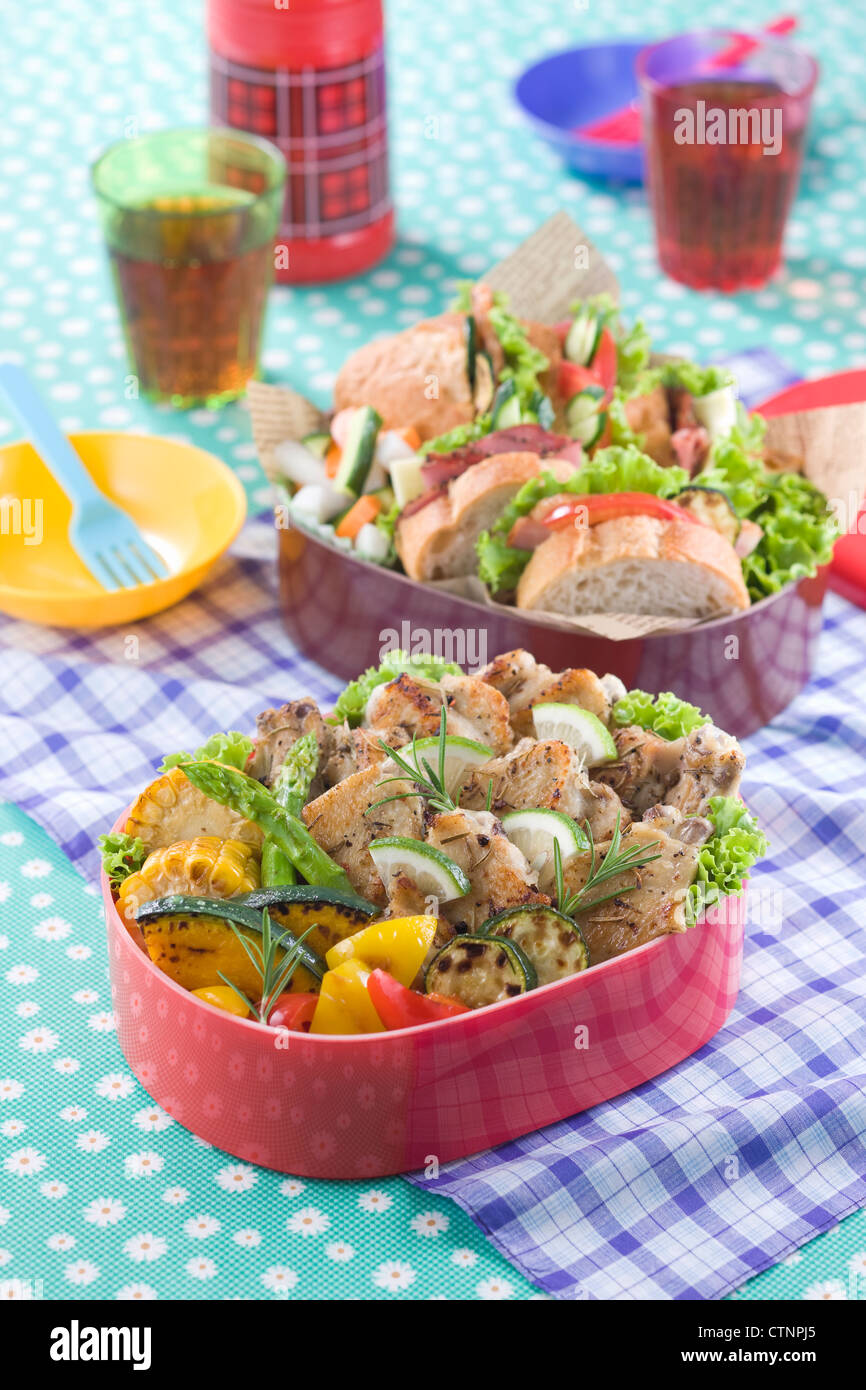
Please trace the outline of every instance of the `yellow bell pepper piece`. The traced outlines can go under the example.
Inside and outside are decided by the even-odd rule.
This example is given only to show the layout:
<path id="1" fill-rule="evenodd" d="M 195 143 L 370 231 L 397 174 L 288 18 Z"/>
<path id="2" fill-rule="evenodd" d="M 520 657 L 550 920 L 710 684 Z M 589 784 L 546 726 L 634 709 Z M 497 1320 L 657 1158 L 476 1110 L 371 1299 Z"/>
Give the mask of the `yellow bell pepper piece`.
<path id="1" fill-rule="evenodd" d="M 249 1011 L 231 988 L 227 986 L 212 986 L 200 988 L 190 991 L 193 995 L 216 1008 L 237 1016 L 244 1018 L 250 1017 Z"/>
<path id="2" fill-rule="evenodd" d="M 406 987 L 411 986 L 433 942 L 437 928 L 437 917 L 420 915 L 384 920 L 374 923 L 336 944 L 327 952 L 326 961 L 331 970 L 352 958 L 361 961 L 371 970 L 378 968 L 385 970 Z"/>
<path id="3" fill-rule="evenodd" d="M 370 973 L 359 961 L 351 959 L 328 971 L 323 978 L 318 1001 L 310 1028 L 310 1033 L 333 1034 L 354 1034 L 384 1031 L 384 1026 L 378 1016 L 367 991 L 366 984 Z"/>

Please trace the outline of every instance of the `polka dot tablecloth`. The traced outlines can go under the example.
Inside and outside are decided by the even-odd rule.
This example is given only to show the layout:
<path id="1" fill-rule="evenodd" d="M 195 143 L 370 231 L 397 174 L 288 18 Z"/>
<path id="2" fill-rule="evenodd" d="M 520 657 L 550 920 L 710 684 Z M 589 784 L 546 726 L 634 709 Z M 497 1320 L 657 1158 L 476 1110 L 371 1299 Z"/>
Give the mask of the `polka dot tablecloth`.
<path id="1" fill-rule="evenodd" d="M 499 1256 L 457 1207 L 391 1179 L 371 1185 L 288 1180 L 204 1147 L 157 1109 L 127 1070 L 113 1034 L 100 906 L 56 847 L 14 807 L 0 805 L 0 1012 L 5 1040 L 0 1090 L 0 1292 L 95 1298 L 363 1297 L 532 1298 L 535 1290 Z M 554 3 L 550 0 L 504 6 L 496 0 L 399 0 L 388 12 L 392 156 L 400 235 L 392 256 L 365 279 L 335 287 L 273 293 L 263 359 L 266 377 L 291 382 L 325 405 L 340 361 L 356 344 L 443 308 L 458 279 L 478 274 L 560 206 L 571 212 L 606 254 L 620 277 L 627 311 L 643 314 L 660 349 L 702 357 L 762 344 L 771 347 L 802 374 L 813 375 L 866 362 L 866 109 L 861 76 L 866 23 L 859 7 L 801 6 L 801 37 L 822 63 L 803 186 L 788 226 L 785 268 L 764 291 L 731 299 L 691 292 L 659 277 L 644 192 L 576 181 L 526 129 L 511 102 L 508 85 L 524 63 L 550 51 L 611 33 L 650 38 L 688 25 L 694 9 L 681 0 Z M 127 398 L 123 346 L 89 185 L 88 164 L 108 142 L 138 132 L 204 120 L 206 77 L 202 11 L 196 3 L 60 0 L 50 6 L 12 6 L 4 17 L 4 105 L 0 143 L 0 353 L 27 366 L 65 429 L 119 428 L 177 437 L 213 450 L 237 470 L 255 510 L 269 503 L 243 406 L 180 415 Z M 857 1214 L 733 1296 L 744 1298 L 842 1298 L 866 1266 L 866 1216 Z M 702 7 L 704 22 L 753 25 L 779 10 L 770 0 L 729 0 Z M 0 442 L 16 435 L 0 406 Z"/>

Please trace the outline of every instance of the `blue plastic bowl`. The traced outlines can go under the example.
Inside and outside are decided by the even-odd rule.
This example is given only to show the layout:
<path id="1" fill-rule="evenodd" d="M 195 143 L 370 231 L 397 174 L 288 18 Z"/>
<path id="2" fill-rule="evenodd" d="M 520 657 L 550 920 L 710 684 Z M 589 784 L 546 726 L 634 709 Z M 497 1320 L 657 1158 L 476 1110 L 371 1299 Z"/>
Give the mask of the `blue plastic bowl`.
<path id="1" fill-rule="evenodd" d="M 561 154 L 570 169 L 577 173 L 632 182 L 643 181 L 642 146 L 586 140 L 574 134 L 577 128 L 628 105 L 638 94 L 635 66 L 637 55 L 651 40 L 615 43 L 602 42 L 561 52 L 543 59 L 526 70 L 515 84 L 515 100 L 540 136 Z"/>

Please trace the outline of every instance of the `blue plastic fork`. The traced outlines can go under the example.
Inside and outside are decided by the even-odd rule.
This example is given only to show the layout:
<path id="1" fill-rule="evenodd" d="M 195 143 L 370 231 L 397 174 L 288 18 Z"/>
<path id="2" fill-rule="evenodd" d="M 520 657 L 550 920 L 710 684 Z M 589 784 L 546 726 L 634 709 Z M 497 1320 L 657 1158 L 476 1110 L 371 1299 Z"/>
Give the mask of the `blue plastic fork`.
<path id="1" fill-rule="evenodd" d="M 0 385 L 33 446 L 72 504 L 69 532 L 70 544 L 95 579 L 107 590 L 130 588 L 168 577 L 169 571 L 160 557 L 145 540 L 133 519 L 99 490 L 67 438 L 61 432 L 25 372 L 13 363 L 0 363 Z"/>

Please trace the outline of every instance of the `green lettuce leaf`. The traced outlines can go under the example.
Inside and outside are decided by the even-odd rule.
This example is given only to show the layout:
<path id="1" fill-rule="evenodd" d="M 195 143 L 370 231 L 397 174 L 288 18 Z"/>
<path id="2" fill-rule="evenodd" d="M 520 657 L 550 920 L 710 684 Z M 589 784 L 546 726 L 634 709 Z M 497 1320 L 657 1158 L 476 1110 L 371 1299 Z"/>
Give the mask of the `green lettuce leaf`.
<path id="1" fill-rule="evenodd" d="M 337 699 L 330 723 L 339 723 L 345 720 L 352 728 L 358 726 L 362 721 L 367 700 L 374 689 L 394 679 L 403 673 L 437 680 L 446 674 L 462 675 L 461 667 L 453 662 L 447 662 L 430 654 L 422 653 L 411 655 L 403 651 L 396 650 L 389 653 L 378 668 L 370 667 L 360 676 L 349 684 Z"/>
<path id="2" fill-rule="evenodd" d="M 670 740 L 682 737 L 693 729 L 710 722 L 709 717 L 703 714 L 698 707 L 681 699 L 670 692 L 663 692 L 655 697 L 639 689 L 633 689 L 613 705 L 612 720 L 618 726 L 636 725 L 652 731 L 661 737 Z"/>
<path id="3" fill-rule="evenodd" d="M 595 493 L 642 492 L 664 497 L 672 496 L 689 482 L 689 473 L 678 467 L 663 468 L 633 445 L 611 446 L 599 451 L 579 467 L 566 482 L 559 482 L 553 473 L 546 470 L 526 483 L 503 511 L 491 530 L 483 532 L 475 545 L 479 561 L 479 576 L 494 593 L 514 589 L 533 552 L 508 546 L 507 539 L 513 525 L 521 517 L 528 514 L 540 500 L 561 493 L 581 495 Z"/>
<path id="4" fill-rule="evenodd" d="M 664 365 L 661 375 L 664 386 L 684 389 L 694 396 L 700 397 L 734 384 L 734 375 L 726 368 L 715 365 L 704 366 L 686 361 L 677 360 Z"/>
<path id="5" fill-rule="evenodd" d="M 248 736 L 235 730 L 222 733 L 215 733 L 198 749 L 192 754 L 183 751 L 168 755 L 164 759 L 158 771 L 164 772 L 175 766 L 197 761 L 212 760 L 243 770 L 253 749 L 253 742 Z"/>
<path id="6" fill-rule="evenodd" d="M 757 861 L 766 855 L 769 845 L 755 818 L 737 797 L 715 797 L 710 800 L 707 816 L 714 826 L 714 835 L 700 848 L 696 878 L 689 890 L 686 919 L 693 922 L 704 911 L 729 894 L 740 895 L 750 870 Z"/>
<path id="7" fill-rule="evenodd" d="M 130 875 L 140 870 L 147 857 L 148 853 L 140 838 L 123 833 L 114 833 L 100 836 L 98 842 L 102 859 L 102 866 L 112 888 L 117 888 Z"/>
<path id="8" fill-rule="evenodd" d="M 482 414 L 472 421 L 456 427 L 435 439 L 424 442 L 421 447 L 420 453 L 425 456 L 430 453 L 448 453 L 490 432 L 491 418 L 489 414 Z"/>
<path id="9" fill-rule="evenodd" d="M 541 393 L 539 378 L 549 367 L 549 359 L 530 342 L 524 325 L 501 304 L 495 303 L 489 313 L 489 321 L 504 352 L 505 363 L 499 373 L 499 381 L 513 379 L 522 410 L 530 410 L 535 393 Z"/>

